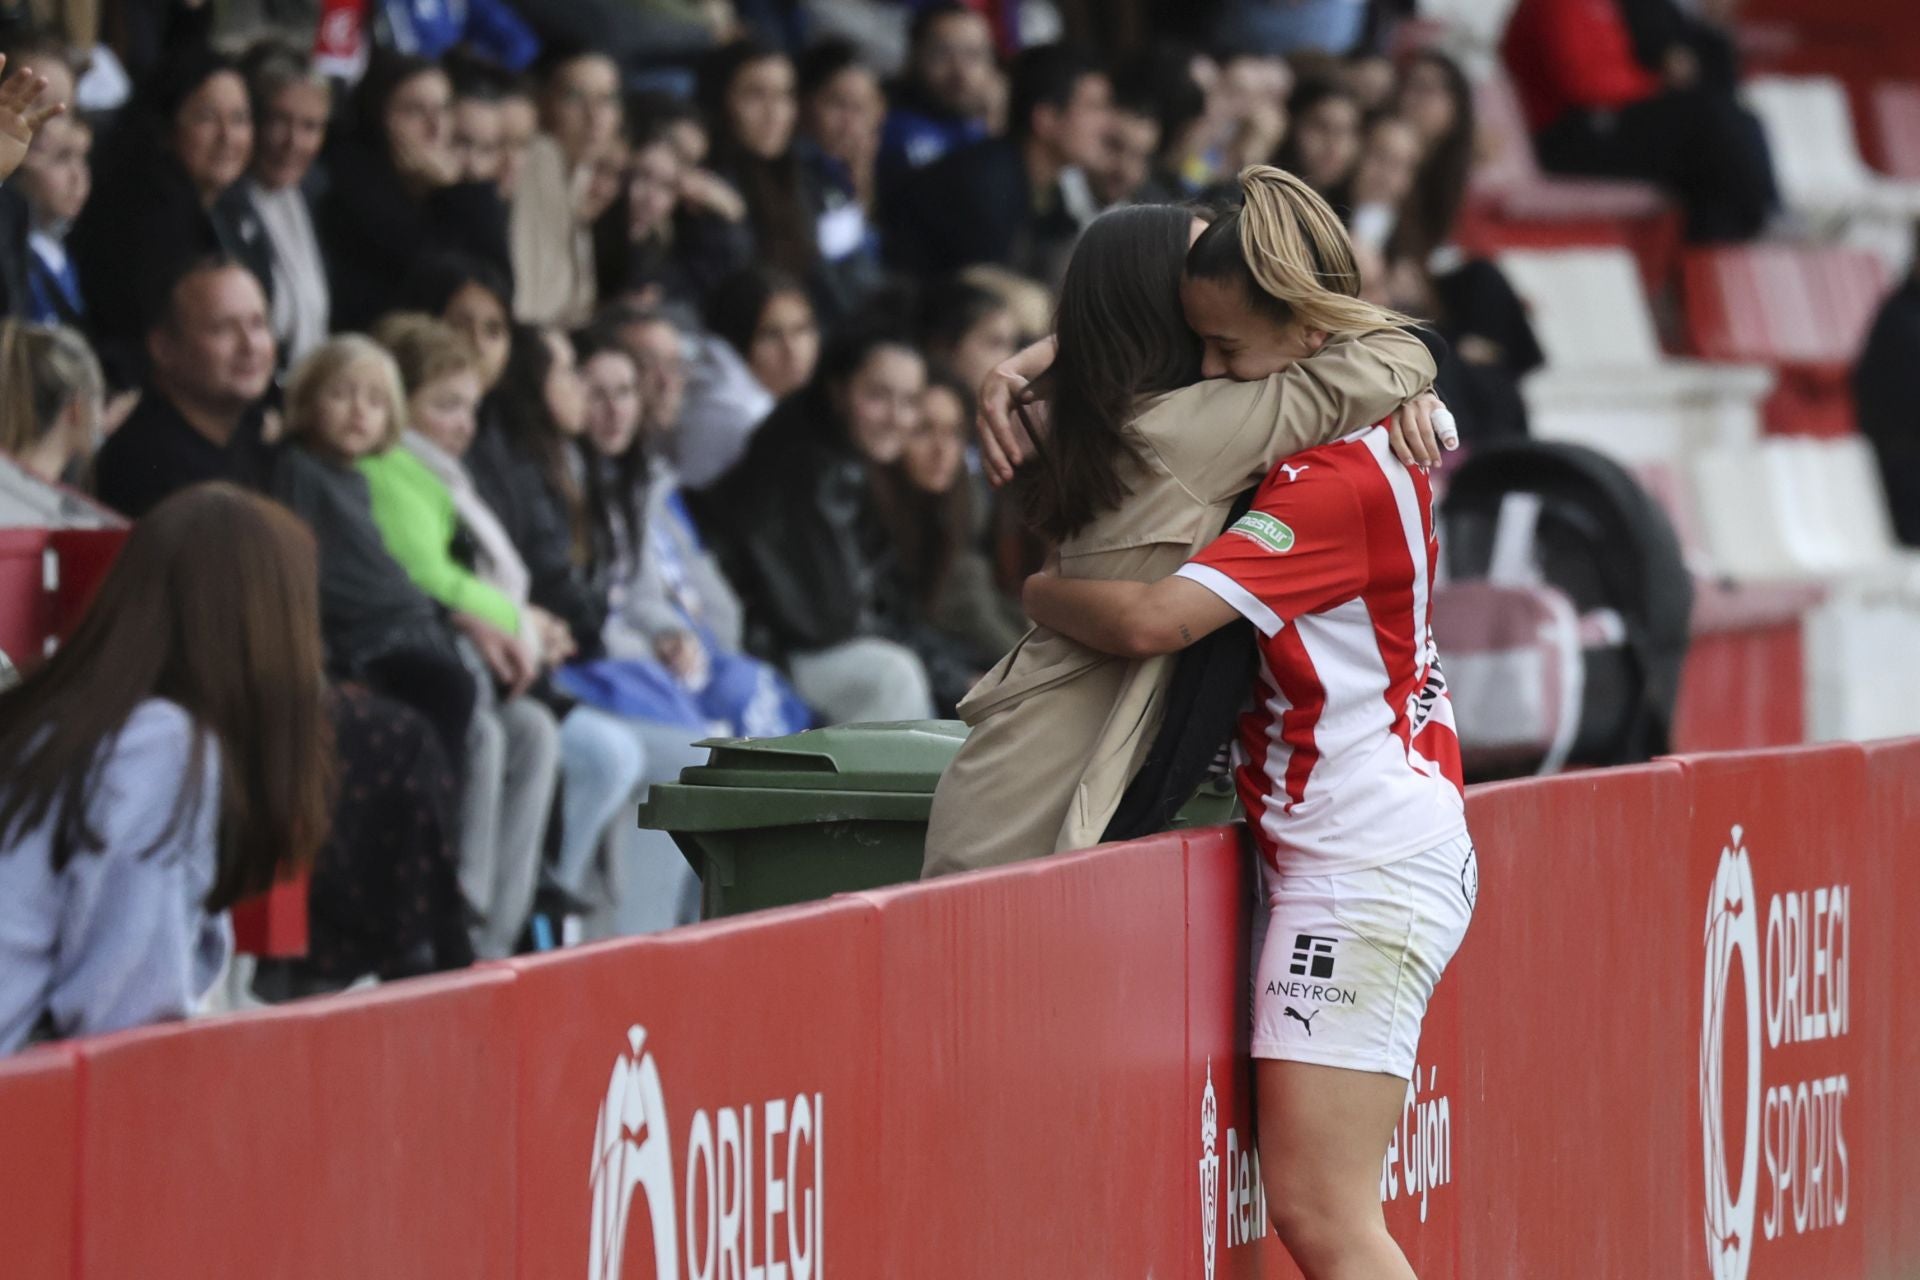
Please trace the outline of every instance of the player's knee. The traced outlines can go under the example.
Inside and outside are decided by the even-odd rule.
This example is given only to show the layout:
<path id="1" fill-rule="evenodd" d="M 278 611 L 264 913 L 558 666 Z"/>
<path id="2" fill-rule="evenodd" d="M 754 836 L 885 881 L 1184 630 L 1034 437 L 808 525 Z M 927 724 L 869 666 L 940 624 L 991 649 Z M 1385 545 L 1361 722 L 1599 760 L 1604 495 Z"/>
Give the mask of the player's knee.
<path id="1" fill-rule="evenodd" d="M 1323 1188 L 1282 1182 L 1278 1185 L 1268 1182 L 1269 1212 L 1274 1230 L 1300 1267 L 1310 1275 L 1325 1269 L 1344 1256 L 1367 1245 L 1374 1229 L 1384 1229 L 1377 1203 L 1370 1207 L 1346 1203 Z"/>

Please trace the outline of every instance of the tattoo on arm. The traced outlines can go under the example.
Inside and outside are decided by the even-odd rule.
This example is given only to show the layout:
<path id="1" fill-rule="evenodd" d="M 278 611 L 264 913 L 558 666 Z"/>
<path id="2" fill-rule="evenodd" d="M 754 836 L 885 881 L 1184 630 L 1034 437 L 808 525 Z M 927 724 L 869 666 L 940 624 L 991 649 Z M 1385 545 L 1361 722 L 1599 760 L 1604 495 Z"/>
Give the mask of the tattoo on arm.
<path id="1" fill-rule="evenodd" d="M 1191 645 L 1194 639 L 1187 624 L 1183 622 L 1178 625 L 1179 634 L 1184 645 Z"/>

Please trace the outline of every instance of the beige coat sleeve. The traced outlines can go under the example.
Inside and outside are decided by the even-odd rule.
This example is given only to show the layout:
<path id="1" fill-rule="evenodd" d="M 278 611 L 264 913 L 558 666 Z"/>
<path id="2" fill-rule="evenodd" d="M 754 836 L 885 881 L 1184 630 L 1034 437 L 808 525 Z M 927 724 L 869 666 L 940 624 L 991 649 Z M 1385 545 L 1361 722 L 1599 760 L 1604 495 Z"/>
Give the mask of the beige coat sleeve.
<path id="1" fill-rule="evenodd" d="M 1264 476 L 1282 458 L 1371 425 L 1430 386 L 1436 370 L 1432 356 L 1418 338 L 1403 330 L 1390 330 L 1329 344 L 1318 354 L 1260 382 L 1209 380 L 1163 398 L 1137 424 L 1172 474 L 1198 498 L 1208 504 L 1225 500 Z"/>

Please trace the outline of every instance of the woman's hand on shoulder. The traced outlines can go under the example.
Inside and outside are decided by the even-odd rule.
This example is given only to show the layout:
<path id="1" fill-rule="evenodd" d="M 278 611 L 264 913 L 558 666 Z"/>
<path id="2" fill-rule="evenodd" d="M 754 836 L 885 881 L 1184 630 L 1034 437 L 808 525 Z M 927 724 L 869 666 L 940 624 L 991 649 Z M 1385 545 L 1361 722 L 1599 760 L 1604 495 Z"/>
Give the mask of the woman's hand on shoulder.
<path id="1" fill-rule="evenodd" d="M 1050 368 L 1057 348 L 1051 336 L 1028 347 L 991 371 L 978 390 L 977 430 L 984 469 L 991 483 L 997 487 L 1012 481 L 1015 469 L 1036 452 L 1032 431 L 1045 432 L 1045 404 L 1031 398 L 1031 383 Z"/>
<path id="2" fill-rule="evenodd" d="M 1395 455 L 1407 466 L 1437 466 L 1443 459 L 1442 450 L 1455 450 L 1459 444 L 1458 433 L 1451 413 L 1433 392 L 1427 391 L 1398 408 L 1389 419 L 1389 444 Z"/>

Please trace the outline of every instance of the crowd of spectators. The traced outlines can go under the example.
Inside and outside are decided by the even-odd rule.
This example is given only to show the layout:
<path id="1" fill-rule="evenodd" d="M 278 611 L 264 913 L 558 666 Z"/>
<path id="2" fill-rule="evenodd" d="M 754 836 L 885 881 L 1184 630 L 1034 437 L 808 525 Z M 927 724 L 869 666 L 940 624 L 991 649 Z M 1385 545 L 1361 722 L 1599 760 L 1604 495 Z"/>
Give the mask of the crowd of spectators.
<path id="1" fill-rule="evenodd" d="M 271 496 L 313 536 L 333 776 L 331 834 L 313 845 L 311 954 L 279 979 L 296 993 L 460 964 L 530 946 L 533 913 L 671 925 L 692 909 L 685 865 L 663 835 L 634 831 L 635 800 L 697 758 L 700 737 L 943 714 L 1022 633 L 1017 587 L 1046 551 L 994 498 L 969 448 L 973 392 L 996 365 L 1050 328 L 1050 293 L 1083 226 L 1114 205 L 1217 200 L 1243 165 L 1271 160 L 1299 172 L 1350 221 L 1370 298 L 1427 320 L 1447 341 L 1439 385 L 1471 442 L 1525 433 L 1518 379 L 1542 360 L 1522 308 L 1496 268 L 1451 247 L 1476 150 L 1469 80 L 1447 54 L 1388 41 L 1397 5 L 1349 0 L 1201 5 L 1172 39 L 1022 43 L 1011 5 L 848 1 L 609 5 L 526 3 L 378 4 L 356 76 L 316 68 L 311 29 L 228 42 L 207 3 L 144 4 L 113 48 L 8 16 L 0 48 L 69 109 L 40 124 L 0 199 L 0 450 L 29 473 L 83 489 L 132 520 L 210 483 Z M 1667 0 L 1522 0 L 1509 39 L 1547 165 L 1581 172 L 1637 173 L 1673 188 L 1698 238 L 1752 236 L 1771 203 L 1763 144 L 1737 108 L 1713 30 L 1696 19 L 1660 28 Z M 1103 38 L 1102 5 L 1061 5 L 1081 34 Z M 97 1029 L 106 1010 L 60 1010 L 53 1032 Z M 1113 21 L 1138 34 L 1161 6 L 1125 4 Z M 141 712 L 160 742 L 181 736 L 165 716 Z M 0 701 L 0 747 L 20 708 Z"/>

